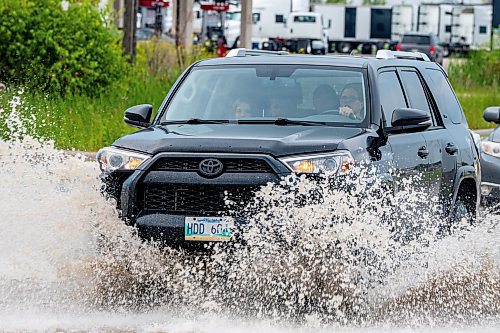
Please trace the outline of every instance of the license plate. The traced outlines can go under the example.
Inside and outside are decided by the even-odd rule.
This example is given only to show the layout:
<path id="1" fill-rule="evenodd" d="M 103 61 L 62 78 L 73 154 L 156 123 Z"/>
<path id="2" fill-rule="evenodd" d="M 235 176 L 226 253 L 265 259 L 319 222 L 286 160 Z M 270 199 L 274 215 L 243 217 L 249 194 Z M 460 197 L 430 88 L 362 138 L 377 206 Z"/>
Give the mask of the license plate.
<path id="1" fill-rule="evenodd" d="M 185 240 L 192 241 L 230 241 L 234 227 L 234 222 L 232 218 L 226 217 L 185 217 Z"/>

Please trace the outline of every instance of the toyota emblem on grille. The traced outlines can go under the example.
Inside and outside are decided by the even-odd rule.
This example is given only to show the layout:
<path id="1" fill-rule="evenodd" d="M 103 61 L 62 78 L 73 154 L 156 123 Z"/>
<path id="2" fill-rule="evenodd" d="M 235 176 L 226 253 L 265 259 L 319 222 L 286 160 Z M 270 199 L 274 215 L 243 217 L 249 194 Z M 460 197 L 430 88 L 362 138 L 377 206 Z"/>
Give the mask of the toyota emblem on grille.
<path id="1" fill-rule="evenodd" d="M 199 164 L 199 171 L 201 175 L 207 177 L 207 178 L 211 178 L 219 176 L 222 172 L 223 170 L 223 166 L 222 162 L 216 159 L 203 159 Z"/>

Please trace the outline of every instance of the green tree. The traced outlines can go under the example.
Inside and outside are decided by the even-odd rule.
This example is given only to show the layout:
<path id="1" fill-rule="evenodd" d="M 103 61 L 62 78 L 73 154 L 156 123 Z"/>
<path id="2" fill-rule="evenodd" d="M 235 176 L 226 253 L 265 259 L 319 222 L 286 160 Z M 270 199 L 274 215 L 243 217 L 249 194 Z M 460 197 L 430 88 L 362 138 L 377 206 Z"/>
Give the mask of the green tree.
<path id="1" fill-rule="evenodd" d="M 363 5 L 367 6 L 384 5 L 385 5 L 386 1 L 384 0 L 363 0 Z"/>
<path id="2" fill-rule="evenodd" d="M 312 0 L 311 3 L 315 3 L 319 4 L 323 3 L 332 4 L 347 4 L 347 0 L 326 0 L 324 1 L 320 0 Z"/>
<path id="3" fill-rule="evenodd" d="M 98 94 L 108 85 L 122 76 L 127 65 L 122 53 L 120 42 L 120 34 L 102 12 L 89 0 L 72 0 L 65 9 L 61 4 L 61 0 L 0 0 L 0 81 L 26 86 L 31 89 L 54 93 L 84 93 L 90 95 Z"/>

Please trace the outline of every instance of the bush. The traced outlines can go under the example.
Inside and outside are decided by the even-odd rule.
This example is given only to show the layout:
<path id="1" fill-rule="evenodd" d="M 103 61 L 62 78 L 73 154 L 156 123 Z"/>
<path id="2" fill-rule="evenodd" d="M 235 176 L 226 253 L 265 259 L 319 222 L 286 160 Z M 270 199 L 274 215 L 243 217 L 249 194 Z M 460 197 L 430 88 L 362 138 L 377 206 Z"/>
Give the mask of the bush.
<path id="1" fill-rule="evenodd" d="M 21 85 L 50 93 L 64 94 L 69 93 L 84 93 L 88 95 L 96 95 L 102 92 L 105 87 L 122 76 L 126 69 L 127 64 L 120 45 L 120 34 L 90 0 L 72 0 L 66 10 L 62 9 L 61 0 L 0 0 L 0 81 L 6 81 L 17 86 Z"/>

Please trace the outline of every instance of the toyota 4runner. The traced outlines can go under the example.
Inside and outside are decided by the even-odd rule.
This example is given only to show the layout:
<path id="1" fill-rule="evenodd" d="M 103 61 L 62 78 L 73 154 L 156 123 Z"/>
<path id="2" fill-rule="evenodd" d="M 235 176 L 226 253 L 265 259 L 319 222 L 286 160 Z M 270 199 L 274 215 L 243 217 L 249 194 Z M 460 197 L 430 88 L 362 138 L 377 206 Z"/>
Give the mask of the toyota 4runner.
<path id="1" fill-rule="evenodd" d="M 107 194 L 116 199 L 119 210 L 125 221 L 137 227 L 141 236 L 183 245 L 195 242 L 231 240 L 234 220 L 229 216 L 226 198 L 248 203 L 259 187 L 291 174 L 344 173 L 354 164 L 390 162 L 393 167 L 382 175 L 396 192 L 402 179 L 417 175 L 423 178 L 425 191 L 441 200 L 444 216 L 459 214 L 475 215 L 480 199 L 480 177 L 479 154 L 460 105 L 443 69 L 422 53 L 379 51 L 375 57 L 290 55 L 280 52 L 234 49 L 225 58 L 209 59 L 194 63 L 178 78 L 151 121 L 153 106 L 146 104 L 132 107 L 125 111 L 125 123 L 143 129 L 118 139 L 111 146 L 100 150 L 97 158 L 105 180 Z"/>

